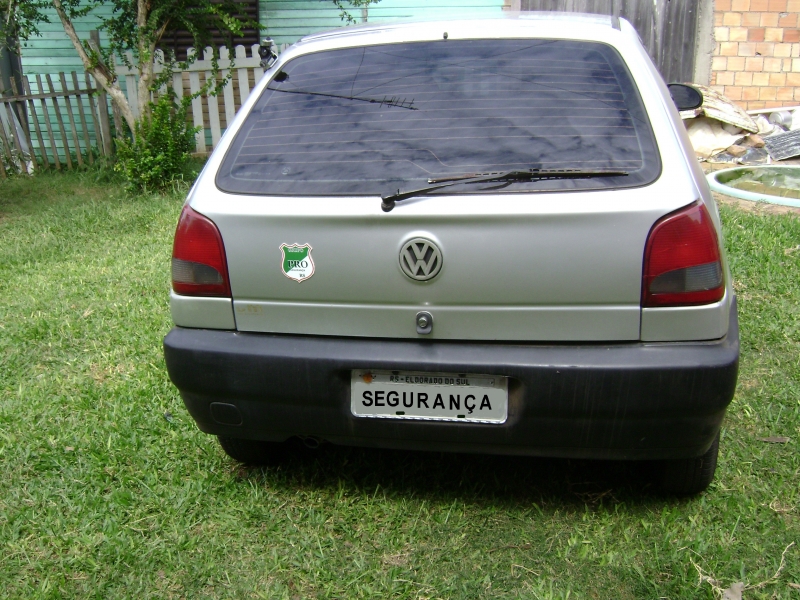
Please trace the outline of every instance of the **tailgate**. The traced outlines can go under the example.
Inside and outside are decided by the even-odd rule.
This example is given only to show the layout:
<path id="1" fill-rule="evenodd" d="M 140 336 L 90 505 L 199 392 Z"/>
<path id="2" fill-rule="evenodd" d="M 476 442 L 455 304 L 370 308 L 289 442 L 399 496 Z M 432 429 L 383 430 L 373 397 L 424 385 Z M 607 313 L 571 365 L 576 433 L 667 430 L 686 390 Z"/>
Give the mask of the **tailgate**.
<path id="1" fill-rule="evenodd" d="M 225 212 L 205 213 L 217 223 L 225 243 L 237 325 L 239 331 L 394 338 L 530 341 L 619 341 L 639 339 L 642 264 L 645 241 L 653 222 L 676 205 L 664 207 L 645 190 L 609 191 L 512 196 L 425 198 L 384 215 L 378 208 L 379 198 L 325 199 L 284 199 L 231 196 Z M 405 243 L 418 237 L 439 247 L 442 268 L 429 281 L 413 281 L 401 268 L 401 254 Z M 419 335 L 415 326 L 418 311 L 430 312 L 434 325 L 429 335 Z"/>

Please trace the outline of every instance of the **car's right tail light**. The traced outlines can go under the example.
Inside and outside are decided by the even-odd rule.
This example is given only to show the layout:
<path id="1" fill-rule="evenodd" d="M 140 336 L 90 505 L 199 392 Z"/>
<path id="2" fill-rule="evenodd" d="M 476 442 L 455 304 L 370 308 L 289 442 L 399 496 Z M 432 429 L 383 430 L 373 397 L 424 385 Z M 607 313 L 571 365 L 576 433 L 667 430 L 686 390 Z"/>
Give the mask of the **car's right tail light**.
<path id="1" fill-rule="evenodd" d="M 219 297 L 231 297 L 226 257 L 222 238 L 215 224 L 209 219 L 186 205 L 181 213 L 174 240 L 172 260 L 172 287 L 176 294 L 194 296 Z"/>
<path id="2" fill-rule="evenodd" d="M 704 204 L 698 202 L 662 218 L 651 229 L 646 246 L 644 263 L 642 303 L 644 307 L 664 307 L 708 304 L 721 300 L 725 292 L 719 243 L 714 225 Z"/>

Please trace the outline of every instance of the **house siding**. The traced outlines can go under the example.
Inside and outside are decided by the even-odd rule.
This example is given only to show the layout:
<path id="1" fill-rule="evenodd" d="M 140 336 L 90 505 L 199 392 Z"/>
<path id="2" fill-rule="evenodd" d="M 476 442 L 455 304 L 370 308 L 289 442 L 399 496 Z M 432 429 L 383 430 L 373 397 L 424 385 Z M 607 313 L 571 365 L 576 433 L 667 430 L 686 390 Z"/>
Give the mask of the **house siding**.
<path id="1" fill-rule="evenodd" d="M 332 3 L 321 0 L 260 0 L 260 21 L 266 27 L 262 35 L 269 35 L 279 45 L 292 44 L 305 35 L 339 27 L 345 24 L 340 18 L 339 11 Z M 382 0 L 377 4 L 368 7 L 368 21 L 372 23 L 398 21 L 417 19 L 477 18 L 495 15 L 509 4 L 503 0 Z M 350 14 L 360 22 L 362 15 L 361 9 L 351 9 Z"/>
<path id="2" fill-rule="evenodd" d="M 43 11 L 51 22 L 39 24 L 40 35 L 23 42 L 20 55 L 23 72 L 29 75 L 77 71 L 81 77 L 84 71 L 81 61 L 70 40 L 66 35 L 59 19 L 54 9 L 50 8 Z M 101 5 L 88 15 L 80 19 L 75 20 L 74 25 L 79 38 L 88 40 L 90 31 L 98 29 L 101 23 L 101 18 L 111 16 L 111 7 L 107 5 Z M 108 40 L 101 31 L 101 45 Z"/>

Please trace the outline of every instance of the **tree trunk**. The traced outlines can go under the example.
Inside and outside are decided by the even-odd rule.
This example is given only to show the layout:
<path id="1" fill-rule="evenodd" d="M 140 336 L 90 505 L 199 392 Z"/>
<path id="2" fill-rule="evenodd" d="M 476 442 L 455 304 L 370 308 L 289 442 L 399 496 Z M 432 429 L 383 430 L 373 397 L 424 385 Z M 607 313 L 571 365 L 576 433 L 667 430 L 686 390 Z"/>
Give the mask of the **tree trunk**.
<path id="1" fill-rule="evenodd" d="M 151 111 L 150 91 L 155 75 L 156 48 L 170 21 L 166 20 L 153 35 L 146 36 L 146 27 L 140 25 L 138 45 L 139 51 L 139 62 L 138 101 L 140 118 L 150 117 Z M 147 7 L 142 0 L 138 0 L 138 11 L 146 11 Z M 143 17 L 136 18 L 146 24 L 146 12 Z"/>
<path id="2" fill-rule="evenodd" d="M 63 6 L 61 0 L 51 0 L 66 33 L 76 50 L 85 68 L 106 91 L 111 97 L 113 102 L 117 105 L 131 132 L 135 135 L 135 119 L 129 103 L 127 99 L 106 65 L 99 63 L 93 66 L 91 61 L 78 37 L 74 27 Z"/>
<path id="3" fill-rule="evenodd" d="M 153 75 L 153 64 L 152 60 L 143 60 L 139 66 L 139 77 L 137 89 L 138 95 L 138 105 L 140 120 L 150 116 L 150 87 Z"/>
<path id="4" fill-rule="evenodd" d="M 138 89 L 138 106 L 140 118 L 143 119 L 149 117 L 150 107 L 150 85 L 152 81 L 153 73 L 153 57 L 154 49 L 151 51 L 145 34 L 147 27 L 148 0 L 137 0 L 137 10 L 136 19 L 137 23 L 138 67 L 139 72 Z"/>

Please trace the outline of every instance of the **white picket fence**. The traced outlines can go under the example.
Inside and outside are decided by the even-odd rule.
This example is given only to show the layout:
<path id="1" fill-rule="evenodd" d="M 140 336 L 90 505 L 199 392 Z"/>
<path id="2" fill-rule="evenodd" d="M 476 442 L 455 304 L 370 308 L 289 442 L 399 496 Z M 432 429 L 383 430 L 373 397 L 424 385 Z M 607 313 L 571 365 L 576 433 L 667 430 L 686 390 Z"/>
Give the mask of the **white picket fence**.
<path id="1" fill-rule="evenodd" d="M 210 134 L 210 145 L 212 149 L 218 144 L 222 134 L 263 74 L 258 53 L 259 45 L 253 45 L 249 50 L 249 56 L 246 48 L 241 45 L 234 47 L 233 75 L 218 96 L 202 94 L 191 101 L 192 120 L 195 127 L 202 127 L 196 135 L 196 152 L 205 153 L 210 151 L 206 134 Z M 178 98 L 196 94 L 213 75 L 212 66 L 212 48 L 207 47 L 204 51 L 202 59 L 198 58 L 187 70 L 173 73 L 172 87 Z M 138 72 L 123 65 L 116 65 L 117 75 L 125 80 L 127 97 L 134 112 L 134 116 L 138 116 L 138 90 L 137 86 Z M 226 77 L 231 71 L 231 62 L 228 48 L 222 46 L 219 50 L 220 58 L 218 62 L 221 77 Z M 154 66 L 155 73 L 163 72 L 163 63 L 157 59 Z M 189 54 L 193 53 L 195 49 L 189 49 Z"/>

